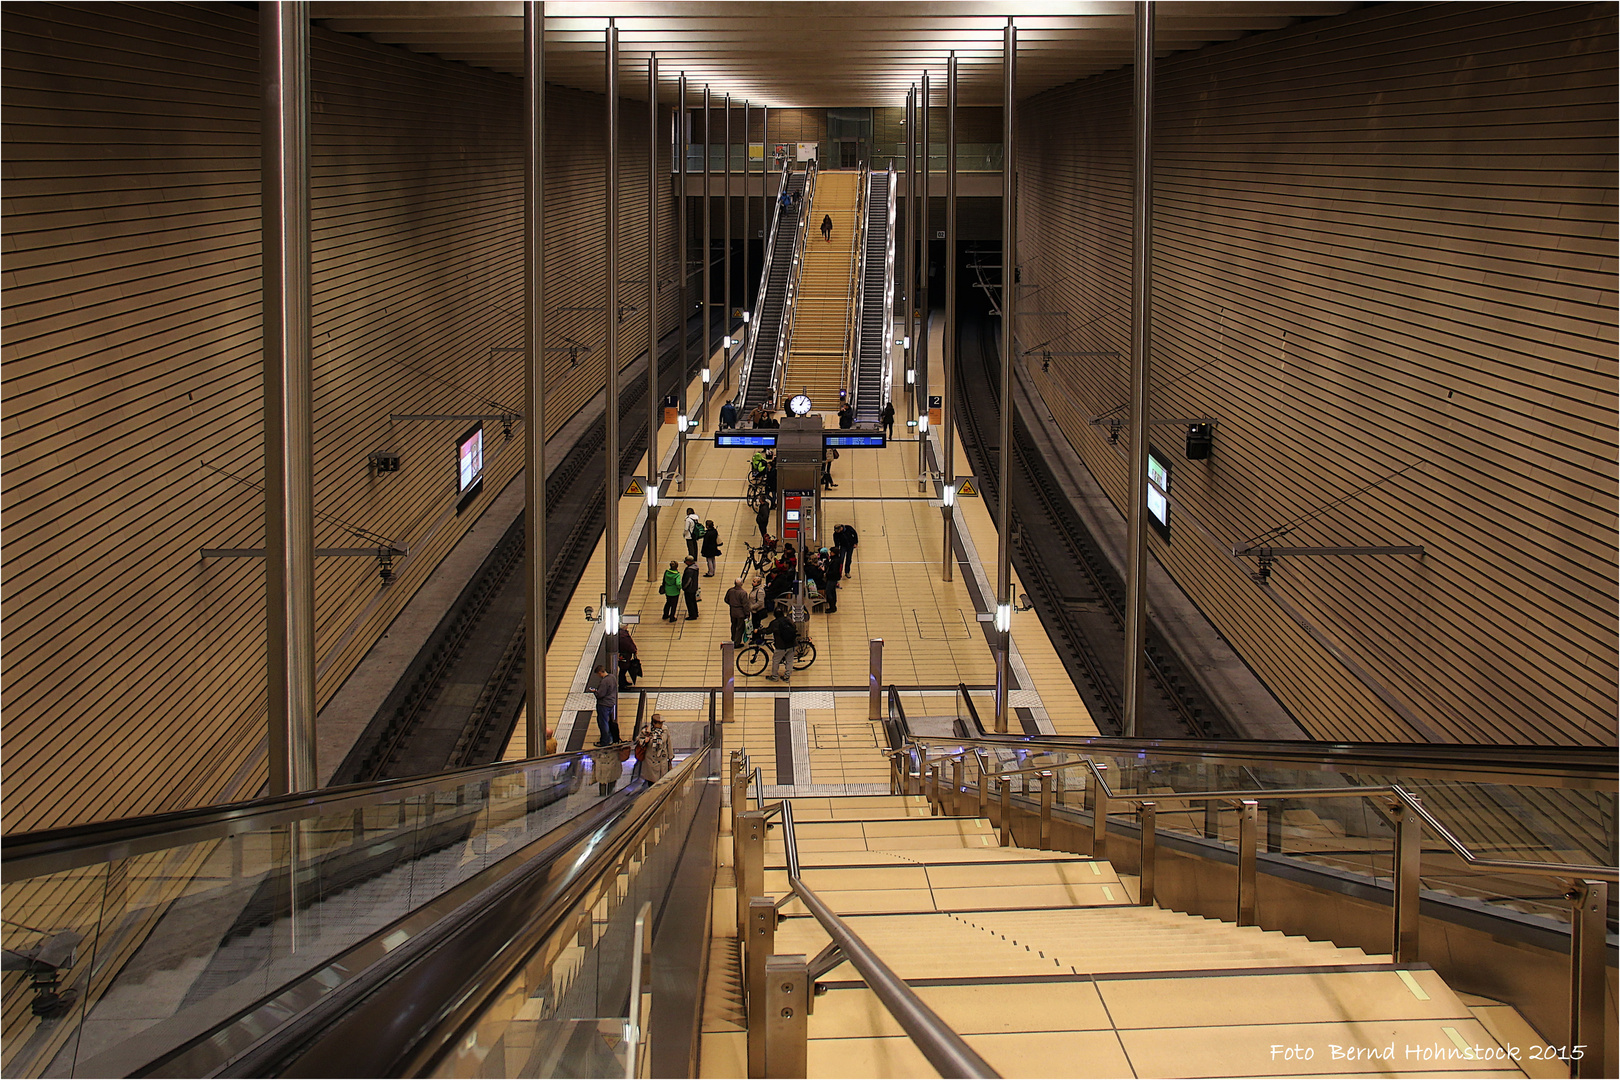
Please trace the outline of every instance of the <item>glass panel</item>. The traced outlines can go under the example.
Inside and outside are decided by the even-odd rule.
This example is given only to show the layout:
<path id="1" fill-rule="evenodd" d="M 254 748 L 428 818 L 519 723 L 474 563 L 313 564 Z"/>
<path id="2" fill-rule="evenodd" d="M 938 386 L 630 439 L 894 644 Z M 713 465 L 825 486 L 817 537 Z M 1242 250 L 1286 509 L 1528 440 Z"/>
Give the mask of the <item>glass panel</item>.
<path id="1" fill-rule="evenodd" d="M 322 967 L 340 954 L 560 826 L 630 780 L 627 768 L 609 782 L 597 782 L 590 754 L 554 756 L 469 778 L 447 776 L 440 785 L 396 797 L 359 795 L 344 808 L 315 808 L 304 818 L 280 825 L 246 826 L 236 835 L 167 847 L 80 870 L 5 881 L 4 1069 L 7 1075 L 123 1076 Z M 403 929 L 383 947 L 396 949 L 411 933 Z M 682 743 L 704 742 L 704 734 L 685 733 Z"/>

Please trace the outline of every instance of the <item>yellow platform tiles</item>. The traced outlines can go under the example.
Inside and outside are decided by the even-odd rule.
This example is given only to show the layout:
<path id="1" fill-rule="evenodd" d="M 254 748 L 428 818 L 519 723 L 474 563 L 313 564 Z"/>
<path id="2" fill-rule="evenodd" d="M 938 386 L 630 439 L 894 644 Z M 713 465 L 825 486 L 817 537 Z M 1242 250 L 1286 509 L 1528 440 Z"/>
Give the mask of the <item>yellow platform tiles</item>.
<path id="1" fill-rule="evenodd" d="M 1135 879 L 1121 878 L 1107 862 L 1061 852 L 1003 848 L 985 819 L 932 816 L 921 796 L 792 799 L 803 882 L 1000 1075 L 1008 1077 L 1440 1076 L 1524 1076 L 1507 1053 L 1524 1022 L 1493 1003 L 1471 1004 L 1423 965 L 1397 966 L 1362 951 L 1135 904 Z M 930 1077 L 938 1074 L 847 961 L 827 973 L 809 1016 L 808 1077 Z M 723 844 L 714 907 L 714 940 L 699 1063 L 703 1077 L 746 1077 L 748 1037 L 739 972 L 729 842 Z M 796 899 L 783 906 L 773 951 L 814 956 L 830 941 L 827 934 Z M 780 824 L 766 840 L 764 891 L 775 898 L 788 893 Z"/>

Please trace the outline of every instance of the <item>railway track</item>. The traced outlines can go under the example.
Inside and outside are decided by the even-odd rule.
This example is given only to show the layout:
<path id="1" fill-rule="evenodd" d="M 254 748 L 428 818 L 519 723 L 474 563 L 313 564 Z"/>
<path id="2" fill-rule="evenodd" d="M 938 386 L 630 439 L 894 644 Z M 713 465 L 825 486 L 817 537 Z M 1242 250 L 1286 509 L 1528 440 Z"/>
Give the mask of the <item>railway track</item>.
<path id="1" fill-rule="evenodd" d="M 527 629 L 524 616 L 525 516 L 520 512 L 383 703 L 333 778 L 333 784 L 368 782 L 427 773 L 495 760 L 509 739 L 524 702 Z M 603 529 L 605 513 L 602 497 L 604 429 L 600 422 L 592 424 L 552 470 L 547 482 L 547 643 L 553 638 Z M 621 389 L 620 460 L 635 460 L 647 451 L 647 427 L 634 419 L 645 415 L 646 380 L 640 377 Z M 683 353 L 673 331 L 660 342 L 660 386 L 672 385 Z M 701 318 L 693 318 L 686 327 L 688 348 L 701 334 Z"/>
<path id="2" fill-rule="evenodd" d="M 1114 735 L 1123 732 L 1124 583 L 1091 538 L 1047 463 L 1028 449 L 1033 443 L 1023 418 L 1015 416 L 1011 519 L 1013 563 L 1049 636 L 1053 640 L 1100 731 Z M 958 351 L 958 418 L 962 440 L 986 500 L 998 498 L 1000 362 L 987 315 L 964 317 Z M 1150 738 L 1230 736 L 1231 729 L 1150 625 L 1146 645 L 1149 682 L 1143 701 L 1139 735 Z"/>

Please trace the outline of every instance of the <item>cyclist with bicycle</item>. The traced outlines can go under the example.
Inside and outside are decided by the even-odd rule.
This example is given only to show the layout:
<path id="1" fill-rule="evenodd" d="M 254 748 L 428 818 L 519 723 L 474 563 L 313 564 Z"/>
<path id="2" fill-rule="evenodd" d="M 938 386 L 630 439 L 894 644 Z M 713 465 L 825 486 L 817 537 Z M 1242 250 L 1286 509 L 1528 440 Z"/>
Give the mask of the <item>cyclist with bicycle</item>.
<path id="1" fill-rule="evenodd" d="M 770 628 L 773 650 L 765 679 L 789 683 L 798 641 L 797 628 L 791 619 L 779 614 L 775 618 Z M 775 673 L 779 664 L 783 673 L 779 678 Z"/>

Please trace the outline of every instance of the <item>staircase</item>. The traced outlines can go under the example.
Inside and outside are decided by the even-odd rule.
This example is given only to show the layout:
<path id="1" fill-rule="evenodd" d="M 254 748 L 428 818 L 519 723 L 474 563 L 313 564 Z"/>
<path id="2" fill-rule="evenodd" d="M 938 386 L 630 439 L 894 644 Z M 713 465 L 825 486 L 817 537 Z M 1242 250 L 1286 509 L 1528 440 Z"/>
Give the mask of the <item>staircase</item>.
<path id="1" fill-rule="evenodd" d="M 819 173 L 812 206 L 808 210 L 805 251 L 788 346 L 788 358 L 781 391 L 784 395 L 807 392 L 817 411 L 835 412 L 840 406 L 840 391 L 844 386 L 851 293 L 851 271 L 857 236 L 860 171 Z M 833 218 L 831 242 L 823 242 L 819 227 L 824 215 Z"/>
<path id="2" fill-rule="evenodd" d="M 800 215 L 804 213 L 802 200 L 789 209 L 776 211 L 781 215 L 772 236 L 772 246 L 751 356 L 744 383 L 742 405 L 745 412 L 760 404 L 770 405 L 775 399 L 772 384 L 775 358 L 784 325 L 787 289 L 793 265 L 793 252 L 799 229 Z M 805 174 L 790 174 L 786 180 L 787 190 L 803 195 Z"/>
<path id="3" fill-rule="evenodd" d="M 1134 879 L 1119 876 L 1108 862 L 1060 852 L 1002 847 L 988 820 L 933 816 L 920 795 L 792 799 L 803 880 L 954 1030 L 1002 1076 L 1123 1076 L 1388 1075 L 1431 1071 L 1523 1076 L 1493 1033 L 1500 1021 L 1484 1006 L 1476 1013 L 1425 965 L 1397 965 L 1355 949 L 1135 904 Z M 808 1076 L 932 1076 L 933 1068 L 847 961 L 823 975 L 808 1021 Z M 736 959 L 729 874 L 723 868 L 716 895 L 716 935 L 734 935 L 709 975 L 713 1006 L 706 1010 L 699 1075 L 746 1076 L 747 1038 Z M 825 931 L 795 898 L 784 905 L 773 952 L 814 956 L 830 941 Z M 779 823 L 766 840 L 765 892 L 778 898 L 789 891 Z M 1313 1051 L 1309 1061 L 1276 1057 L 1278 1047 Z"/>
<path id="4" fill-rule="evenodd" d="M 867 215 L 855 377 L 856 422 L 877 424 L 885 399 L 884 372 L 888 346 L 889 308 L 889 254 L 892 249 L 892 226 L 890 194 L 891 173 L 885 171 L 872 173 Z"/>

